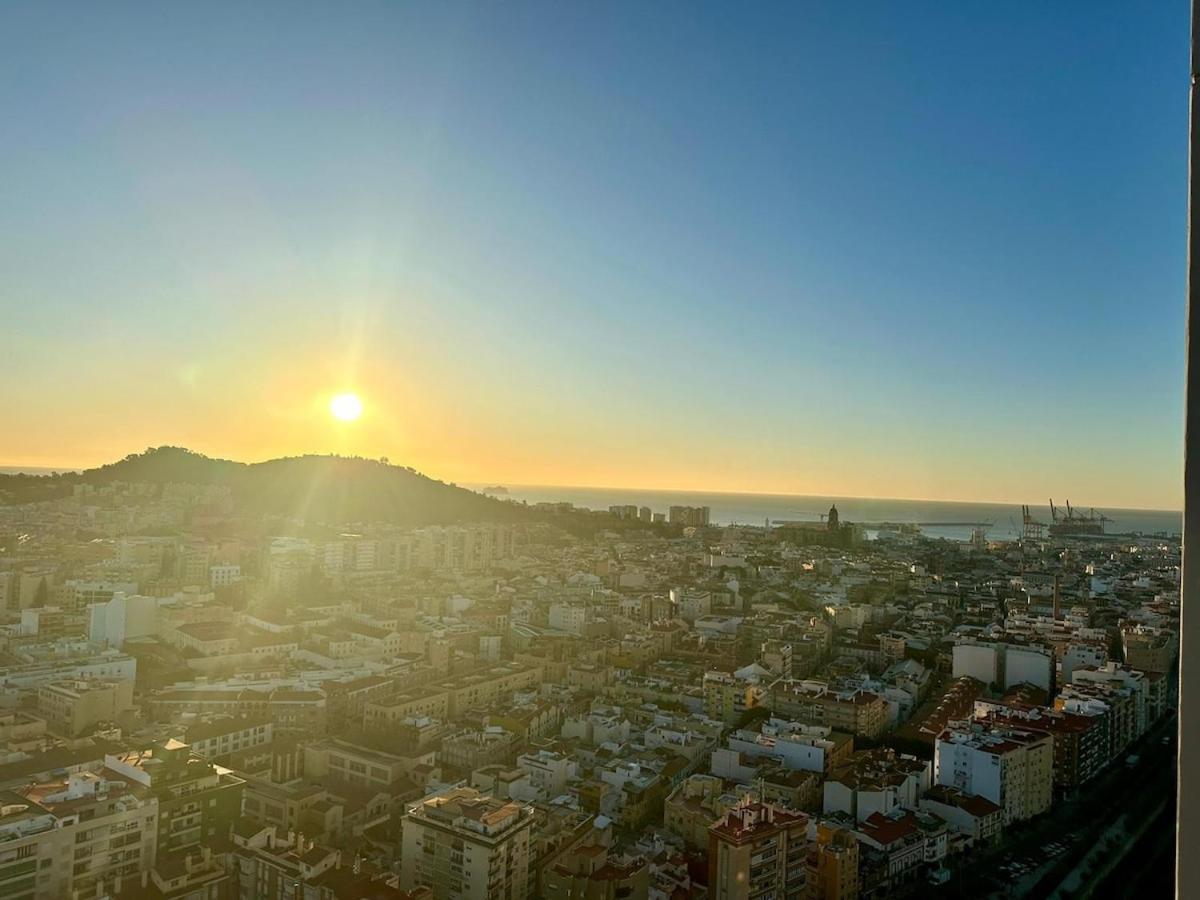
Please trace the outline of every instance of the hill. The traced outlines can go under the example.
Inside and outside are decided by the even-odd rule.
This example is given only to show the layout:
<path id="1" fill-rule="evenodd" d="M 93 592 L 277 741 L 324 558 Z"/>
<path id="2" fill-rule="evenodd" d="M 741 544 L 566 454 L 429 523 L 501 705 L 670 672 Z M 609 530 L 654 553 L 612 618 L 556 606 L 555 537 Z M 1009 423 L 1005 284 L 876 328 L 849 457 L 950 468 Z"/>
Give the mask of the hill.
<path id="1" fill-rule="evenodd" d="M 117 462 L 76 473 L 42 476 L 0 475 L 0 491 L 10 503 L 32 502 L 69 496 L 76 484 L 98 485 L 115 482 L 161 484 L 178 483 L 229 487 L 238 509 L 251 514 L 297 517 L 324 523 L 384 521 L 402 525 L 448 524 L 465 521 L 512 521 L 527 517 L 528 509 L 429 478 L 410 469 L 374 460 L 315 455 L 278 459 L 252 464 L 208 457 L 182 448 L 165 446 L 130 455 Z"/>
<path id="2" fill-rule="evenodd" d="M 544 516 L 522 504 L 499 499 L 436 480 L 407 467 L 364 458 L 311 455 L 278 459 L 252 464 L 208 457 L 179 447 L 163 446 L 132 454 L 119 461 L 82 472 L 47 475 L 0 475 L 0 502 L 9 504 L 35 502 L 69 497 L 77 484 L 99 485 L 115 482 L 160 484 L 177 483 L 228 486 L 239 510 L 253 515 L 273 515 L 302 518 L 311 523 L 335 524 L 381 522 L 412 526 L 474 522 L 524 522 L 549 521 L 577 534 L 589 534 L 606 527 L 622 531 L 634 525 L 608 516 L 583 513 Z"/>

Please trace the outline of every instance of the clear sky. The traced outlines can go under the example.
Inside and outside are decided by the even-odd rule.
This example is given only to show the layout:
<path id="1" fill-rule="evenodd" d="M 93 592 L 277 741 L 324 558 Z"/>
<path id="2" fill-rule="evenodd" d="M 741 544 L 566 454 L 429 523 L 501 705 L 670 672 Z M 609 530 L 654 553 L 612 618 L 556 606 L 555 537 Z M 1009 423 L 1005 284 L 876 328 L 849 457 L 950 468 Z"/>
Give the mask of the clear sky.
<path id="1" fill-rule="evenodd" d="M 1188 3 L 1150 2 L 680 4 L 676 3 L 3 4 L 0 13 L 0 465 L 95 465 L 162 442 L 247 461 L 310 451 L 382 455 L 448 480 L 1041 502 L 1068 495 L 1082 505 L 1177 507 L 1181 497 Z M 349 425 L 329 417 L 331 392 L 359 393 L 365 415 Z"/>

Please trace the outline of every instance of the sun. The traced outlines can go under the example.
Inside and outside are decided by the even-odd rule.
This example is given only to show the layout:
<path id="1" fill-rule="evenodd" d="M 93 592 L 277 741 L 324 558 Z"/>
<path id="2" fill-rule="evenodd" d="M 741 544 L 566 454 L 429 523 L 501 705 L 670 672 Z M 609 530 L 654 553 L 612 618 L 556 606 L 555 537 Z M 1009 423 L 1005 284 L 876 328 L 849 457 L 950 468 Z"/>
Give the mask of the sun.
<path id="1" fill-rule="evenodd" d="M 353 393 L 342 393 L 334 396 L 330 402 L 330 412 L 336 418 L 342 421 L 354 421 L 362 415 L 363 405 L 359 397 Z"/>

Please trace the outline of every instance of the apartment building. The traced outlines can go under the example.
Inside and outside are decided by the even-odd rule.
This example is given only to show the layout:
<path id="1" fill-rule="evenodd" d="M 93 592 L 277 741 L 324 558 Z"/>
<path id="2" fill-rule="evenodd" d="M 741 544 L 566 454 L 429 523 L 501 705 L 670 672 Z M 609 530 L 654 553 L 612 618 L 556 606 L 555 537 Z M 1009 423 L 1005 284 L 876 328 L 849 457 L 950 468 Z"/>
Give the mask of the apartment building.
<path id="1" fill-rule="evenodd" d="M 1056 789 L 1064 793 L 1074 791 L 1097 775 L 1111 759 L 1111 743 L 1107 710 L 1091 709 L 1088 704 L 1073 704 L 1073 709 L 1058 708 L 1054 709 L 1017 703 L 977 700 L 975 704 L 975 718 L 989 720 L 1015 728 L 1030 727 L 1052 734 L 1054 742 L 1054 781 Z"/>
<path id="2" fill-rule="evenodd" d="M 120 649 L 127 640 L 152 636 L 158 632 L 160 598 L 117 591 L 107 601 L 90 603 L 87 608 L 89 640 L 100 645 Z"/>
<path id="3" fill-rule="evenodd" d="M 541 896 L 542 900 L 645 900 L 649 896 L 650 872 L 646 859 L 639 856 L 614 857 L 602 843 L 586 843 L 560 855 L 554 865 L 549 866 L 545 874 Z"/>
<path id="4" fill-rule="evenodd" d="M 780 718 L 827 726 L 834 730 L 870 739 L 877 739 L 885 732 L 890 720 L 888 703 L 884 698 L 872 692 L 860 689 L 834 690 L 826 682 L 791 679 L 780 679 L 770 686 L 769 703 L 773 712 Z"/>
<path id="5" fill-rule="evenodd" d="M 785 769 L 825 773 L 850 759 L 854 743 L 851 736 L 820 725 L 810 725 L 774 718 L 762 722 L 758 731 L 747 729 L 736 729 L 727 737 L 727 749 L 751 760 L 767 757 L 779 760 Z"/>
<path id="6" fill-rule="evenodd" d="M 1178 636 L 1172 631 L 1145 625 L 1130 623 L 1122 623 L 1121 631 L 1122 647 L 1125 662 L 1129 667 L 1143 672 L 1165 674 L 1171 672 L 1178 654 Z"/>
<path id="7" fill-rule="evenodd" d="M 979 795 L 1002 807 L 1004 826 L 1045 812 L 1051 805 L 1053 778 L 1053 738 L 1048 732 L 987 722 L 951 723 L 935 744 L 934 783 L 955 788 L 965 793 Z"/>
<path id="8" fill-rule="evenodd" d="M 1029 683 L 1046 690 L 1051 689 L 1055 668 L 1055 661 L 1053 649 L 1040 643 L 1017 643 L 1005 641 L 985 641 L 970 637 L 960 639 L 952 649 L 954 678 L 966 676 L 974 678 L 989 686 L 1005 690 L 1022 683 Z"/>
<path id="9" fill-rule="evenodd" d="M 208 759 L 219 759 L 231 754 L 262 747 L 269 747 L 274 739 L 274 725 L 268 717 L 260 715 L 250 716 L 221 716 L 190 723 L 182 731 L 180 739 L 192 748 L 193 753 Z"/>
<path id="10" fill-rule="evenodd" d="M 504 665 L 478 670 L 456 677 L 439 681 L 429 686 L 427 693 L 432 694 L 443 692 L 447 694 L 445 715 L 451 718 L 471 709 L 486 709 L 499 704 L 510 697 L 514 692 L 538 688 L 542 680 L 542 668 L 534 666 Z M 413 714 L 434 715 L 429 712 L 422 711 Z"/>
<path id="11" fill-rule="evenodd" d="M 1000 837 L 1003 827 L 1003 809 L 997 804 L 976 794 L 968 794 L 946 785 L 933 785 L 920 800 L 920 808 L 943 819 L 952 830 L 964 836 L 970 845 L 991 843 Z"/>
<path id="12" fill-rule="evenodd" d="M 684 780 L 667 798 L 664 805 L 664 828 L 681 837 L 688 846 L 695 849 L 706 849 L 708 842 L 708 832 L 713 822 L 724 817 L 728 811 L 750 797 L 750 788 L 726 790 L 724 778 L 709 774 L 695 774 Z"/>
<path id="13" fill-rule="evenodd" d="M 929 763 L 910 757 L 896 754 L 890 747 L 855 753 L 848 762 L 835 768 L 823 784 L 823 810 L 826 815 L 841 812 L 861 823 L 875 813 L 887 814 L 900 807 L 915 809 L 922 794 L 930 787 L 931 767 Z"/>
<path id="14" fill-rule="evenodd" d="M 303 766 L 306 777 L 316 779 L 331 775 L 339 781 L 373 790 L 388 790 L 398 783 L 407 782 L 414 763 L 414 757 L 398 755 L 377 750 L 358 744 L 332 737 L 328 737 L 302 744 Z M 426 758 L 419 755 L 418 760 Z M 432 758 L 432 752 L 427 758 Z"/>
<path id="15" fill-rule="evenodd" d="M 1111 661 L 1100 667 L 1082 667 L 1075 670 L 1072 676 L 1072 683 L 1076 685 L 1087 684 L 1106 685 L 1114 689 L 1127 691 L 1132 701 L 1133 716 L 1131 740 L 1141 736 L 1151 722 L 1151 679 L 1145 673 L 1127 665 L 1122 665 Z"/>
<path id="16" fill-rule="evenodd" d="M 515 767 L 528 774 L 530 784 L 544 799 L 551 799 L 565 793 L 568 782 L 578 776 L 578 766 L 571 756 L 565 753 L 542 749 L 517 755 Z"/>
<path id="17" fill-rule="evenodd" d="M 714 900 L 748 900 L 752 897 L 803 897 L 805 891 L 809 845 L 807 837 L 809 819 L 807 815 L 753 800 L 736 806 L 710 827 L 708 848 L 709 896 Z"/>
<path id="18" fill-rule="evenodd" d="M 58 820 L 50 810 L 12 791 L 1 791 L 0 796 L 0 896 L 17 900 L 36 900 L 55 895 L 49 891 L 61 889 L 60 880 L 66 873 L 53 871 Z"/>
<path id="19" fill-rule="evenodd" d="M 284 685 L 278 686 L 264 685 L 254 688 L 234 683 L 221 685 L 205 684 L 181 685 L 158 692 L 150 698 L 149 704 L 156 718 L 165 721 L 177 721 L 189 714 L 196 715 L 262 716 L 272 721 L 276 734 L 285 733 L 316 735 L 324 733 L 326 725 L 327 697 L 324 691 L 316 688 L 308 689 Z"/>
<path id="20" fill-rule="evenodd" d="M 445 736 L 437 756 L 439 763 L 465 773 L 490 764 L 497 764 L 510 760 L 521 744 L 518 736 L 495 725 L 483 728 L 467 728 L 459 730 Z"/>
<path id="21" fill-rule="evenodd" d="M 428 887 L 437 900 L 520 900 L 530 896 L 530 837 L 534 822 L 534 810 L 515 802 L 498 800 L 469 788 L 455 788 L 443 794 L 427 798 L 410 805 L 402 824 L 401 888 Z"/>
<path id="22" fill-rule="evenodd" d="M 137 665 L 136 658 L 114 650 L 97 651 L 96 645 L 63 642 L 44 646 L 36 652 L 25 651 L 29 661 L 0 668 L 0 690 L 9 691 L 31 690 L 44 683 L 65 679 L 94 678 L 135 681 Z"/>
<path id="23" fill-rule="evenodd" d="M 119 594 L 136 595 L 139 586 L 134 581 L 95 581 L 76 579 L 69 579 L 56 590 L 56 601 L 65 609 L 76 612 L 85 610 L 93 604 L 106 604 Z"/>
<path id="24" fill-rule="evenodd" d="M 156 816 L 159 804 L 150 790 L 106 773 L 78 772 L 63 778 L 41 779 L 15 793 L 6 792 L 0 810 L 0 896 L 33 900 L 56 900 L 67 896 L 75 900 L 98 900 L 128 884 L 139 884 L 142 874 L 154 863 L 157 849 Z"/>
<path id="25" fill-rule="evenodd" d="M 673 505 L 668 508 L 668 520 L 670 524 L 686 527 L 707 527 L 710 523 L 711 510 L 708 506 L 696 507 L 681 505 Z"/>
<path id="26" fill-rule="evenodd" d="M 401 728 L 406 722 L 424 719 L 443 721 L 447 719 L 450 706 L 450 692 L 445 689 L 435 690 L 426 686 L 402 691 L 389 696 L 368 701 L 364 708 L 364 728 L 369 731 L 391 731 Z"/>
<path id="27" fill-rule="evenodd" d="M 246 818 L 237 822 L 232 836 L 233 848 L 230 856 L 236 882 L 227 900 L 361 900 L 430 900 L 433 894 L 425 889 L 407 893 L 389 885 L 387 874 L 357 859 L 352 864 L 344 859 L 342 851 L 313 842 L 303 835 L 280 832 L 272 825 L 257 825 Z"/>
<path id="28" fill-rule="evenodd" d="M 857 900 L 859 893 L 860 849 L 858 841 L 850 831 L 821 822 L 816 825 L 815 835 L 807 861 L 807 880 L 805 900 Z"/>
<path id="29" fill-rule="evenodd" d="M 62 737 L 73 738 L 87 733 L 102 723 L 115 723 L 133 710 L 133 682 L 123 680 L 72 679 L 55 681 L 40 685 L 37 690 L 37 713 L 44 718 L 49 731 Z"/>
<path id="30" fill-rule="evenodd" d="M 215 840 L 226 839 L 233 821 L 240 813 L 245 782 L 228 771 L 193 753 L 187 744 L 171 739 L 146 749 L 105 756 L 105 769 L 148 790 L 158 802 L 157 837 L 159 855 L 172 854 Z"/>
<path id="31" fill-rule="evenodd" d="M 705 714 L 709 717 L 730 724 L 736 722 L 746 710 L 763 705 L 766 692 L 760 678 L 739 677 L 737 673 L 710 671 L 703 675 L 703 697 Z"/>

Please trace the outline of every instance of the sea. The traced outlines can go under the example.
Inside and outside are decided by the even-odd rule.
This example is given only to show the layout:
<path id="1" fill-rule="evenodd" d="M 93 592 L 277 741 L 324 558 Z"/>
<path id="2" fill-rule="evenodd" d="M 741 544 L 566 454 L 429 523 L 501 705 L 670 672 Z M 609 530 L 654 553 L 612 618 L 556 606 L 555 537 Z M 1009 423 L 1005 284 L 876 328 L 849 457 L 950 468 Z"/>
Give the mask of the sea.
<path id="1" fill-rule="evenodd" d="M 614 505 L 637 504 L 665 514 L 671 505 L 709 506 L 712 523 L 755 525 L 789 520 L 816 521 L 835 504 L 842 522 L 887 523 L 942 523 L 922 526 L 923 535 L 959 541 L 970 540 L 976 523 L 985 523 L 988 539 L 1003 540 L 1019 537 L 1022 526 L 1022 510 L 1019 504 L 817 496 L 639 490 L 557 486 L 507 485 L 506 498 L 530 503 L 566 501 L 590 509 L 605 510 Z M 1105 526 L 1108 534 L 1130 533 L 1178 535 L 1183 531 L 1181 511 L 1112 508 L 1096 509 L 1111 519 Z M 1049 505 L 1031 506 L 1031 513 L 1039 522 L 1051 522 Z"/>

